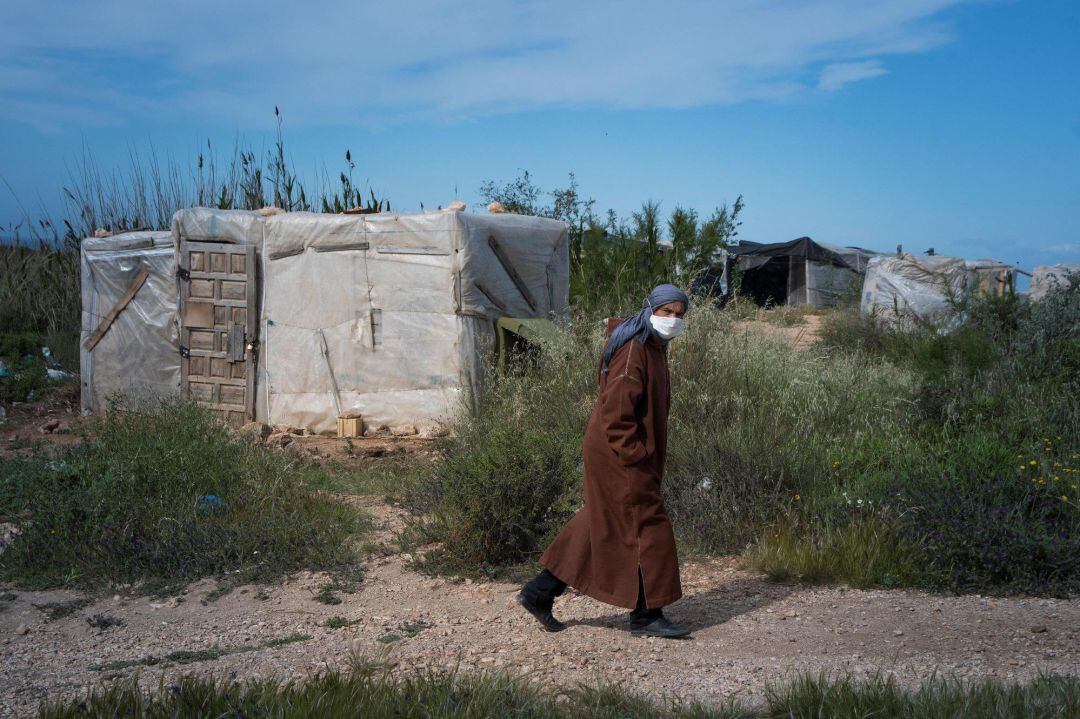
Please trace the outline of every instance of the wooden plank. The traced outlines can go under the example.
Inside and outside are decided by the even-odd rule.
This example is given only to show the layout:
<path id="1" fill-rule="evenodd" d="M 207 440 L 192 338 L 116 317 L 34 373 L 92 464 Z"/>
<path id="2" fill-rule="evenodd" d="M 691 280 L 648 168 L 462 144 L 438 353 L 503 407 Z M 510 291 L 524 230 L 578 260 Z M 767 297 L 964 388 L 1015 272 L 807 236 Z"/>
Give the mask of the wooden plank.
<path id="1" fill-rule="evenodd" d="M 245 410 L 247 420 L 251 421 L 255 420 L 257 359 L 258 346 L 258 322 L 259 318 L 258 297 L 258 287 L 259 269 L 256 256 L 256 249 L 254 245 L 244 247 L 246 284 L 246 310 L 245 314 L 246 324 L 245 350 L 249 343 L 252 347 L 252 351 L 246 353 L 245 379 L 246 383 Z"/>
<path id="2" fill-rule="evenodd" d="M 324 332 L 320 328 L 319 332 L 320 346 L 321 352 L 324 358 L 330 381 L 333 392 L 332 397 L 337 415 L 341 416 L 341 409 L 339 387 L 330 360 L 329 351 Z"/>
<path id="3" fill-rule="evenodd" d="M 488 243 L 490 247 L 516 287 L 534 313 L 537 311 L 536 304 L 527 286 L 508 257 L 503 249 L 494 236 L 489 236 Z"/>
<path id="4" fill-rule="evenodd" d="M 149 274 L 147 270 L 141 270 L 117 302 L 93 331 L 87 338 L 83 345 L 84 349 L 89 352 L 93 350 L 103 337 L 120 313 L 130 302 L 148 278 Z"/>
<path id="5" fill-rule="evenodd" d="M 233 363 L 238 362 L 242 362 L 246 359 L 245 326 L 238 323 L 230 323 L 228 331 L 228 361 Z"/>
<path id="6" fill-rule="evenodd" d="M 504 313 L 507 311 L 506 306 L 498 299 L 494 293 L 479 283 L 474 283 L 475 288 L 479 291 L 499 310 Z"/>

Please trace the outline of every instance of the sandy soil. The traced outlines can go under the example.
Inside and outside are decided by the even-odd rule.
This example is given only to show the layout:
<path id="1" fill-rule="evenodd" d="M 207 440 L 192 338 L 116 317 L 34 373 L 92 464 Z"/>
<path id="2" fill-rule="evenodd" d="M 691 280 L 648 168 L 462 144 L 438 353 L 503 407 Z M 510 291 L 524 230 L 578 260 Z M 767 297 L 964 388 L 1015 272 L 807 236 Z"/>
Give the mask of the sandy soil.
<path id="1" fill-rule="evenodd" d="M 785 326 L 759 320 L 751 320 L 734 323 L 734 328 L 738 331 L 748 331 L 758 333 L 764 336 L 786 341 L 798 348 L 806 347 L 816 342 L 819 338 L 818 331 L 824 315 L 812 314 L 803 315 L 804 323 L 790 326 Z"/>
<path id="2" fill-rule="evenodd" d="M 0 716 L 29 716 L 44 697 L 79 696 L 89 687 L 138 673 L 147 686 L 190 672 L 229 677 L 303 678 L 314 672 L 345 667 L 351 654 L 395 664 L 398 671 L 459 667 L 466 669 L 504 668 L 552 685 L 619 681 L 634 691 L 719 702 L 728 696 L 759 697 L 766 681 L 781 680 L 795 670 L 850 672 L 857 676 L 880 671 L 906 683 L 938 673 L 967 677 L 1022 678 L 1043 671 L 1080 674 L 1080 600 L 935 596 L 913 591 L 873 591 L 774 584 L 738 567 L 734 557 L 687 564 L 683 570 L 685 597 L 667 612 L 694 629 L 693 639 L 677 641 L 635 638 L 629 634 L 625 613 L 577 594 L 559 599 L 555 612 L 571 626 L 560 634 L 546 634 L 513 601 L 516 584 L 452 582 L 411 572 L 407 555 L 389 554 L 367 561 L 365 578 L 354 593 L 336 592 L 343 602 L 332 607 L 315 600 L 324 576 L 303 574 L 269 587 L 243 587 L 204 605 L 201 601 L 216 585 L 200 581 L 173 598 L 116 595 L 99 598 L 65 617 L 49 620 L 50 606 L 79 597 L 71 592 L 32 592 L 0 587 Z M 126 668 L 99 668 L 104 663 L 216 648 L 242 651 L 186 664 L 171 662 Z M 380 541 L 389 542 L 400 526 L 403 512 L 366 497 L 354 499 L 378 517 Z M 101 630 L 90 627 L 86 619 L 98 613 L 123 620 L 123 625 Z M 273 649 L 263 643 L 299 634 L 306 637 Z M 324 625 L 332 617 L 343 617 L 354 624 L 334 630 Z"/>

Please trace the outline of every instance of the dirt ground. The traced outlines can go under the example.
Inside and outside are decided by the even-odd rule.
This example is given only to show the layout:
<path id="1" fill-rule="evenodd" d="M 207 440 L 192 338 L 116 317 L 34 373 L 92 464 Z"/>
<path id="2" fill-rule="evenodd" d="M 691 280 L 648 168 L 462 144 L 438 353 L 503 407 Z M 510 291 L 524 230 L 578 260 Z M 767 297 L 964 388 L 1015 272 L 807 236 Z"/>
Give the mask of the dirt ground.
<path id="1" fill-rule="evenodd" d="M 718 702 L 730 697 L 759 698 L 765 685 L 800 670 L 869 674 L 880 671 L 905 684 L 938 673 L 960 677 L 1018 679 L 1043 671 L 1080 674 L 1080 600 L 935 596 L 913 591 L 859 591 L 837 586 L 815 587 L 775 584 L 739 567 L 734 557 L 686 564 L 683 571 L 685 597 L 667 612 L 694 629 L 692 639 L 672 641 L 631 637 L 624 612 L 574 593 L 559 600 L 555 612 L 571 626 L 560 634 L 545 634 L 513 600 L 516 584 L 451 582 L 410 571 L 407 555 L 389 554 L 369 560 L 363 581 L 354 592 L 334 592 L 342 603 L 329 606 L 316 598 L 327 577 L 304 574 L 275 585 L 242 587 L 204 604 L 216 584 L 205 580 L 176 596 L 164 598 L 120 595 L 101 597 L 61 618 L 49 619 L 61 604 L 80 598 L 72 592 L 33 592 L 0 586 L 0 716 L 30 716 L 44 697 L 79 696 L 89 687 L 135 674 L 150 687 L 187 672 L 235 678 L 301 679 L 313 673 L 346 666 L 351 654 L 396 665 L 398 672 L 431 668 L 506 669 L 554 686 L 616 681 L 637 692 Z M 355 499 L 378 518 L 380 541 L 389 542 L 401 525 L 402 511 L 368 498 Z M 184 651 L 196 653 L 148 666 L 101 666 Z M 99 630 L 87 622 L 95 614 L 121 620 L 123 624 Z M 325 626 L 333 616 L 350 624 L 337 629 Z"/>
<path id="2" fill-rule="evenodd" d="M 752 320 L 737 322 L 734 326 L 737 331 L 746 331 L 753 332 L 769 337 L 786 341 L 798 348 L 807 347 L 819 340 L 818 331 L 824 316 L 820 314 L 804 314 L 802 318 L 802 322 L 798 324 L 787 326 L 759 320 Z"/>

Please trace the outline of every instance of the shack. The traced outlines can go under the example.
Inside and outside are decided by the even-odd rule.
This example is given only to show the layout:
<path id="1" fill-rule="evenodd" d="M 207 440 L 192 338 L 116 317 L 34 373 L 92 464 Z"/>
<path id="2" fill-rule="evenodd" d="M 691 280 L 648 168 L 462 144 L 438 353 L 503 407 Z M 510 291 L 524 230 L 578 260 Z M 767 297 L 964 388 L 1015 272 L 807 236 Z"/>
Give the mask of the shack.
<path id="1" fill-rule="evenodd" d="M 1070 275 L 1080 276 L 1080 264 L 1070 264 L 1060 263 L 1053 265 L 1042 265 L 1034 268 L 1029 291 L 1029 298 L 1033 301 L 1038 301 L 1042 299 L 1052 290 L 1059 287 L 1068 287 Z"/>
<path id="2" fill-rule="evenodd" d="M 566 224 L 554 220 L 509 214 L 477 214 L 451 210 L 411 214 L 367 214 L 267 213 L 193 208 L 176 213 L 171 232 L 157 239 L 173 259 L 160 258 L 158 274 L 174 273 L 167 289 L 158 281 L 153 312 L 119 310 L 135 336 L 152 328 L 171 327 L 169 359 L 160 339 L 149 354 L 136 342 L 122 362 L 129 367 L 155 366 L 155 385 L 125 381 L 116 355 L 93 348 L 83 353 L 84 408 L 100 409 L 103 392 L 154 393 L 198 399 L 234 425 L 253 418 L 271 425 L 290 425 L 318 432 L 335 431 L 338 417 L 359 414 L 369 426 L 411 424 L 421 430 L 446 421 L 479 391 L 484 369 L 494 356 L 499 318 L 563 320 L 568 306 L 569 270 Z M 102 257 L 102 272 L 117 272 L 113 285 L 123 285 L 125 278 Z M 102 369 L 119 380 L 99 388 Z M 84 263 L 93 248 L 84 246 Z"/>
<path id="3" fill-rule="evenodd" d="M 807 236 L 789 242 L 765 244 L 744 241 L 728 250 L 728 259 L 741 273 L 741 293 L 751 298 L 759 305 L 808 305 L 821 308 L 836 306 L 845 295 L 857 296 L 869 259 L 877 253 L 855 247 L 844 247 L 816 242 Z"/>
<path id="4" fill-rule="evenodd" d="M 963 301 L 974 295 L 1000 295 L 1015 288 L 1015 268 L 997 260 L 989 259 L 969 260 L 937 255 L 916 257 L 906 252 L 893 256 L 879 256 L 870 260 L 862 290 L 860 309 L 862 315 L 871 316 L 888 325 L 929 327 L 936 329 L 947 329 L 960 320 Z"/>

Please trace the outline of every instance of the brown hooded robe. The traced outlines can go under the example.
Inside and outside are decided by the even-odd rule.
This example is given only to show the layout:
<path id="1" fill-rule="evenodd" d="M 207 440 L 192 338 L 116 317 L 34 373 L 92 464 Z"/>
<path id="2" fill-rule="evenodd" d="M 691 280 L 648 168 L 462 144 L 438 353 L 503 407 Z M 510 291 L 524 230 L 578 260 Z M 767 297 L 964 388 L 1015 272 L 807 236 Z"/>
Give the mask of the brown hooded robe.
<path id="1" fill-rule="evenodd" d="M 555 576 L 584 594 L 609 604 L 634 609 L 638 598 L 638 571 L 640 567 L 647 608 L 659 608 L 675 602 L 682 596 L 674 534 L 661 496 L 661 481 L 665 462 L 670 388 L 666 354 L 658 339 L 652 337 L 644 344 L 632 339 L 615 352 L 609 363 L 609 371 L 600 374 L 598 397 L 583 442 L 585 503 L 539 560 Z"/>

